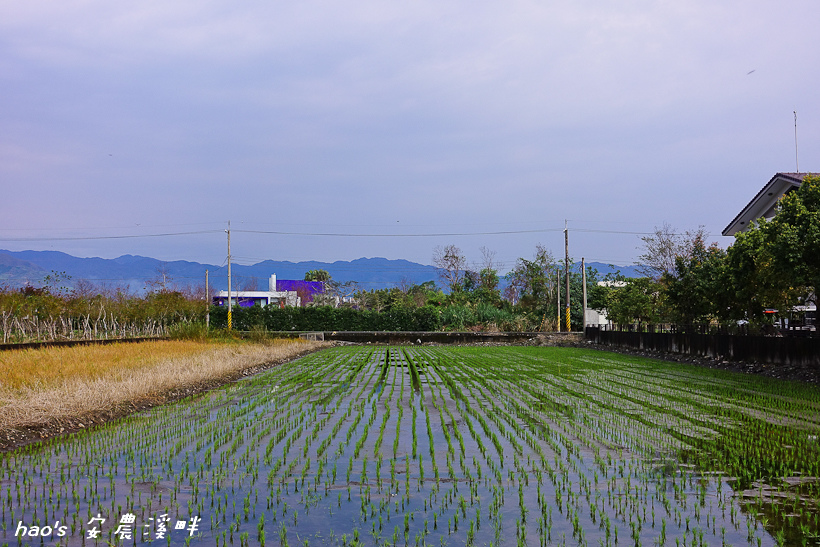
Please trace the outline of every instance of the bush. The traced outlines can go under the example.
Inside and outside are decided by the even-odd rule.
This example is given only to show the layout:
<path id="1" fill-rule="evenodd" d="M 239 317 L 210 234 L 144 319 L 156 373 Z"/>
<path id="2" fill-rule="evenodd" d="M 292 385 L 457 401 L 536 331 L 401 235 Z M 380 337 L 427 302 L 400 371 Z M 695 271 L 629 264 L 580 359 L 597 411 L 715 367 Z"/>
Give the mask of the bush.
<path id="1" fill-rule="evenodd" d="M 319 307 L 293 308 L 257 307 L 234 307 L 232 315 L 232 327 L 237 330 L 248 331 L 261 329 L 269 331 L 435 331 L 441 329 L 441 321 L 438 309 L 431 306 L 426 306 L 419 308 L 395 308 L 381 313 L 377 312 L 347 308 Z M 211 308 L 211 325 L 216 328 L 227 328 L 227 308 L 215 306 Z"/>
<path id="2" fill-rule="evenodd" d="M 452 305 L 445 308 L 442 312 L 442 322 L 446 329 L 451 330 L 465 330 L 467 326 L 475 324 L 475 316 L 472 309 L 465 305 Z"/>

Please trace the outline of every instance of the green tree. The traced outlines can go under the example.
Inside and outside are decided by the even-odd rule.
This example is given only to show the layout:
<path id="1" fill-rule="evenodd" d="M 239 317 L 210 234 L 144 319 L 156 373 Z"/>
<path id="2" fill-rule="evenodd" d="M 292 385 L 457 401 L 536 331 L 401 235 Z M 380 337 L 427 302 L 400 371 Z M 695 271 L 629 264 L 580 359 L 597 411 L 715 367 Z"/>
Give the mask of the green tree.
<path id="1" fill-rule="evenodd" d="M 305 281 L 318 281 L 327 283 L 327 282 L 331 281 L 331 275 L 326 270 L 322 269 L 316 269 L 307 271 L 304 278 Z"/>
<path id="2" fill-rule="evenodd" d="M 727 315 L 725 279 L 726 252 L 714 244 L 706 248 L 703 235 L 697 235 L 686 255 L 678 255 L 675 260 L 675 267 L 673 273 L 665 273 L 662 278 L 666 300 L 673 319 L 678 323 L 687 324 L 706 321 Z"/>
<path id="3" fill-rule="evenodd" d="M 550 251 L 538 244 L 533 260 L 518 258 L 515 267 L 506 277 L 512 290 L 507 293 L 522 310 L 537 313 L 554 315 L 557 279 L 556 275 L 558 266 Z"/>
<path id="4" fill-rule="evenodd" d="M 394 287 L 382 289 L 375 289 L 368 291 L 359 291 L 354 294 L 354 298 L 359 308 L 378 312 L 389 311 L 402 308 L 413 309 L 429 306 L 442 306 L 446 299 L 442 291 L 437 288 L 434 281 L 427 281 L 419 284 L 402 283 L 399 287 Z"/>
<path id="5" fill-rule="evenodd" d="M 785 195 L 780 201 L 777 212 L 771 220 L 761 219 L 745 231 L 735 234 L 735 242 L 727 249 L 725 266 L 720 287 L 725 296 L 722 317 L 730 319 L 744 319 L 757 324 L 769 322 L 763 311 L 768 308 L 787 310 L 802 300 L 816 300 L 817 287 L 820 283 L 820 177 L 806 177 L 799 188 Z"/>
<path id="6" fill-rule="evenodd" d="M 722 283 L 726 298 L 725 312 L 721 314 L 722 319 L 747 320 L 755 324 L 767 322 L 764 313 L 765 308 L 778 308 L 785 305 L 794 297 L 789 289 L 789 283 L 777 272 L 765 232 L 758 225 L 735 235 L 735 241 L 727 250 L 726 265 Z"/>
<path id="7" fill-rule="evenodd" d="M 485 268 L 480 271 L 468 270 L 464 272 L 463 280 L 461 286 L 461 290 L 452 292 L 448 295 L 447 300 L 450 303 L 462 305 L 469 303 L 476 305 L 482 304 L 498 308 L 502 307 L 503 303 L 501 297 L 501 293 L 498 287 L 500 281 L 496 270 L 489 268 Z"/>
<path id="8" fill-rule="evenodd" d="M 502 306 L 501 294 L 499 288 L 500 279 L 496 270 L 491 268 L 484 268 L 478 272 L 477 287 L 474 291 L 475 295 L 477 301 L 486 303 L 496 307 Z"/>
<path id="9" fill-rule="evenodd" d="M 607 300 L 607 317 L 616 324 L 624 325 L 636 323 L 656 323 L 661 321 L 663 304 L 662 286 L 657 282 L 649 278 L 638 278 L 636 279 L 628 279 L 625 286 L 616 288 L 610 291 Z"/>
<path id="10" fill-rule="evenodd" d="M 788 281 L 789 288 L 794 289 L 804 288 L 804 292 L 815 294 L 820 284 L 820 176 L 811 177 L 807 176 L 797 190 L 787 193 L 780 201 L 778 210 L 771 222 L 763 223 L 760 228 L 766 235 L 769 243 L 775 271 Z"/>

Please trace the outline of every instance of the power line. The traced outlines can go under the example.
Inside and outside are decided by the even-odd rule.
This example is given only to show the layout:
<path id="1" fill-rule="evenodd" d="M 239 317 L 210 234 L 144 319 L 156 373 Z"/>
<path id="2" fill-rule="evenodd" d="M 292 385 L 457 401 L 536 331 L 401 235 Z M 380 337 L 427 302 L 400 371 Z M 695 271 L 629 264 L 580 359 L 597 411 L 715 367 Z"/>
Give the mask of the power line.
<path id="1" fill-rule="evenodd" d="M 502 235 L 515 234 L 536 233 L 557 232 L 564 231 L 557 229 L 541 229 L 537 230 L 527 230 L 482 232 L 441 233 L 390 234 L 365 234 L 361 233 L 305 232 L 270 231 L 254 230 L 232 230 L 236 232 L 260 234 L 283 235 L 308 236 L 333 237 L 446 237 L 465 236 L 488 235 Z"/>
<path id="2" fill-rule="evenodd" d="M 267 235 L 298 236 L 322 237 L 391 238 L 455 237 L 474 236 L 509 235 L 539 233 L 553 233 L 564 232 L 563 228 L 545 228 L 541 229 L 468 232 L 403 233 L 363 233 L 341 232 L 304 232 L 277 230 L 231 230 L 234 232 Z M 201 231 L 171 232 L 148 234 L 106 235 L 88 236 L 48 236 L 26 237 L 0 237 L 0 241 L 9 242 L 66 241 L 107 240 L 153 238 L 223 233 L 223 230 L 199 230 Z M 613 230 L 582 228 L 572 228 L 571 231 L 578 233 L 592 233 L 634 235 L 642 236 L 647 235 L 653 235 L 657 232 Z M 685 235 L 680 233 L 671 233 L 667 235 Z"/>
<path id="3" fill-rule="evenodd" d="M 148 238 L 204 234 L 219 233 L 222 231 L 216 230 L 208 230 L 204 231 L 182 232 L 151 234 L 128 235 L 91 236 L 55 237 L 28 237 L 8 238 L 0 237 L 0 241 L 13 242 L 36 241 L 72 241 L 95 240 L 127 239 Z"/>
<path id="4" fill-rule="evenodd" d="M 60 228 L 49 228 L 50 231 L 61 232 L 91 231 L 108 230 L 129 230 L 137 227 L 141 229 L 156 228 L 164 228 L 188 226 L 201 226 L 222 225 L 222 223 L 210 222 L 200 222 L 196 223 L 153 224 L 132 223 L 128 225 L 112 226 L 76 226 Z M 0 227 L 0 232 L 10 232 L 33 231 L 40 230 L 43 228 L 24 228 Z"/>
<path id="5" fill-rule="evenodd" d="M 656 232 L 648 232 L 626 231 L 607 230 L 591 229 L 574 228 L 570 231 L 576 232 L 589 233 L 602 233 L 613 234 L 636 235 L 654 235 Z M 674 234 L 669 235 L 684 235 L 682 234 L 672 233 Z"/>

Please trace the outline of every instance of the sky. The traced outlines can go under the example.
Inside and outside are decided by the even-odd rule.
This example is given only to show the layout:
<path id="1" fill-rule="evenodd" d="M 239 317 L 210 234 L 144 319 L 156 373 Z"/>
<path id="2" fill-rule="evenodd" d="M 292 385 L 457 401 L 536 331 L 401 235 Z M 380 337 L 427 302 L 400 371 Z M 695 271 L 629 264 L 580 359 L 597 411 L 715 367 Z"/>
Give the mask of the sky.
<path id="1" fill-rule="evenodd" d="M 732 242 L 719 233 L 777 171 L 820 171 L 820 4 L 816 0 L 564 1 L 353 2 L 253 0 L 110 1 L 106 0 L 0 1 L 0 250 L 59 250 L 76 256 L 112 258 L 128 254 L 222 265 L 226 262 L 229 220 L 233 261 L 247 265 L 264 260 L 350 260 L 362 257 L 401 258 L 430 265 L 435 247 L 456 244 L 473 264 L 481 262 L 481 246 L 491 250 L 503 272 L 519 257 L 532 258 L 538 243 L 563 257 L 566 222 L 572 259 L 632 265 L 641 253 L 641 236 L 666 222 L 681 232 L 703 225 L 722 247 Z"/>

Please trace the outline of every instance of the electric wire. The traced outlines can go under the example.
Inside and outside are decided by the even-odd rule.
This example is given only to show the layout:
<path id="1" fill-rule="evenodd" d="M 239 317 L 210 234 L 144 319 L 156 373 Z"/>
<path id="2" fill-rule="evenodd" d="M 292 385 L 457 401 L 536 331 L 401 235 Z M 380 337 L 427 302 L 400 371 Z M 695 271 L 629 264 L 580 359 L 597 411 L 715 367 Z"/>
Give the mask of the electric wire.
<path id="1" fill-rule="evenodd" d="M 437 237 L 448 237 L 465 236 L 488 235 L 499 235 L 554 232 L 562 232 L 564 229 L 548 229 L 526 230 L 480 232 L 429 233 L 392 234 L 380 233 L 345 233 L 323 232 L 296 232 L 253 230 L 244 230 L 240 229 L 231 231 L 242 233 L 281 235 L 310 236 L 329 237 Z"/>
<path id="2" fill-rule="evenodd" d="M 0 241 L 15 242 L 44 241 L 74 241 L 97 240 L 130 239 L 163 237 L 220 233 L 223 231 L 217 230 L 203 230 L 205 231 L 181 232 L 175 232 L 152 234 L 107 235 L 93 236 L 70 236 L 36 237 L 20 237 L 12 238 L 0 237 Z"/>

